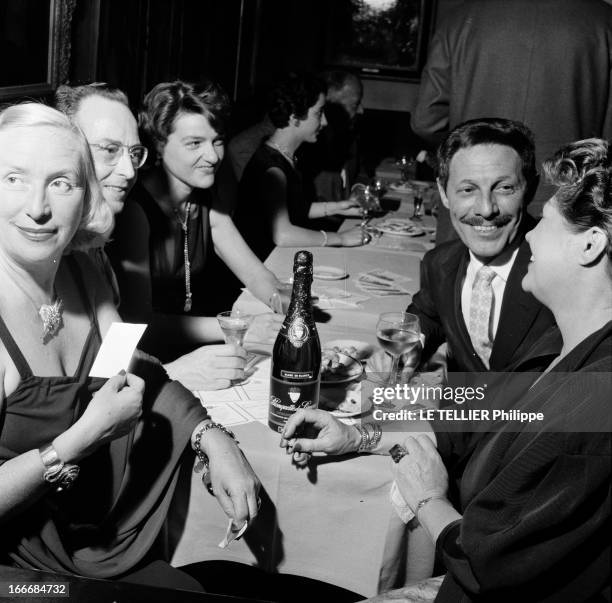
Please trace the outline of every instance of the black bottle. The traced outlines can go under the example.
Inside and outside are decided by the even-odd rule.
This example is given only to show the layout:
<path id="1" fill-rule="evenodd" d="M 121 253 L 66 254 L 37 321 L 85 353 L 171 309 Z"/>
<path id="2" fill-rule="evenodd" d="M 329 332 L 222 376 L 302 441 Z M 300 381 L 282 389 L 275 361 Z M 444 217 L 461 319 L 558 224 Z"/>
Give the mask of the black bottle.
<path id="1" fill-rule="evenodd" d="M 286 316 L 273 348 L 270 390 L 269 416 L 268 423 L 273 430 L 281 432 L 288 418 L 299 408 L 314 408 L 318 406 L 320 382 L 321 347 L 314 319 L 311 298 L 311 286 L 313 275 L 313 258 L 310 252 L 302 250 L 297 252 L 294 259 L 292 296 Z"/>

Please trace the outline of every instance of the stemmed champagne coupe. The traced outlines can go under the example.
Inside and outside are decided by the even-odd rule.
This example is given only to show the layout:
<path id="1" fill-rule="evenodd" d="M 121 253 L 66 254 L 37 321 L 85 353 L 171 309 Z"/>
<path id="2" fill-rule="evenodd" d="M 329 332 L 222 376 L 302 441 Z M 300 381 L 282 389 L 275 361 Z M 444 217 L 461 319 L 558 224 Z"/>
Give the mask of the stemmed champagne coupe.
<path id="1" fill-rule="evenodd" d="M 377 338 L 381 346 L 393 359 L 392 369 L 389 375 L 388 384 L 392 386 L 401 382 L 401 374 L 399 370 L 399 358 L 404 356 L 404 368 L 410 369 L 411 378 L 420 362 L 422 349 L 420 323 L 418 316 L 412 314 L 399 312 L 380 313 L 376 329 Z"/>
<path id="2" fill-rule="evenodd" d="M 239 346 L 243 346 L 244 338 L 253 320 L 254 316 L 239 310 L 231 310 L 222 312 L 217 315 L 217 319 L 224 336 L 225 343 L 230 344 L 235 344 Z"/>

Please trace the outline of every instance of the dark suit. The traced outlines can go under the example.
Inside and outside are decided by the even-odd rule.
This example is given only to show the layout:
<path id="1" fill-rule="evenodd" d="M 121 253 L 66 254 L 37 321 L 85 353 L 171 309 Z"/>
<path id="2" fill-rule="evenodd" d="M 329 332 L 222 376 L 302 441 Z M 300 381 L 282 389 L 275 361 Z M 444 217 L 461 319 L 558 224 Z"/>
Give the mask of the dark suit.
<path id="1" fill-rule="evenodd" d="M 449 349 L 448 372 L 484 372 L 488 370 L 474 349 L 463 316 L 461 304 L 461 292 L 470 256 L 467 248 L 460 240 L 446 243 L 427 253 L 421 264 L 421 288 L 406 311 L 420 316 L 422 330 L 426 337 L 426 341 L 423 358 L 427 358 L 446 340 Z M 529 293 L 522 291 L 521 282 L 526 272 L 531 252 L 527 243 L 522 241 L 505 287 L 498 327 L 490 358 L 490 371 L 504 371 L 521 359 L 543 334 L 555 324 L 553 314 Z"/>

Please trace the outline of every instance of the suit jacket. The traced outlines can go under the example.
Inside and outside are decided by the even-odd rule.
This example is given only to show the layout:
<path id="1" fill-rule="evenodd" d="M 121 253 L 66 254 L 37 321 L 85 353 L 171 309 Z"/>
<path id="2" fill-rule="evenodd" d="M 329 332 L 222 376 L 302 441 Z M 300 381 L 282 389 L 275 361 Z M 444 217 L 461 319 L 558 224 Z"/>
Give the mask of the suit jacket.
<path id="1" fill-rule="evenodd" d="M 435 148 L 449 131 L 466 120 L 484 117 L 500 117 L 521 121 L 533 131 L 536 147 L 536 161 L 538 166 L 564 144 L 589 137 L 612 138 L 612 8 L 602 0 L 465 0 L 441 20 L 430 43 L 427 62 L 422 74 L 417 105 L 412 113 L 411 125 L 414 132 Z M 445 207 L 440 207 L 436 244 L 457 238 Z M 541 205 L 554 193 L 553 188 L 541 181 L 529 210 L 534 216 L 541 216 Z"/>
<path id="2" fill-rule="evenodd" d="M 420 316 L 422 330 L 426 338 L 423 357 L 428 358 L 443 342 L 447 342 L 449 352 L 448 365 L 449 372 L 484 372 L 488 370 L 474 349 L 463 316 L 461 306 L 461 291 L 469 260 L 469 250 L 460 240 L 446 243 L 427 253 L 421 264 L 421 288 L 406 311 Z M 531 252 L 527 242 L 522 241 L 504 291 L 499 322 L 490 359 L 490 371 L 504 371 L 526 357 L 529 350 L 545 332 L 555 325 L 553 314 L 531 295 L 522 289 L 521 282 L 526 272 Z"/>

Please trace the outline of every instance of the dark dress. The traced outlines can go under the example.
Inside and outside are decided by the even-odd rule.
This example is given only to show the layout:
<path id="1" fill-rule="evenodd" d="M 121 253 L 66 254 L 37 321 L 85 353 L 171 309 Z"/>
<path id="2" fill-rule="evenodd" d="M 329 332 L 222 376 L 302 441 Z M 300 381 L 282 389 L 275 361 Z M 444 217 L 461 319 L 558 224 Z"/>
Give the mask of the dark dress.
<path id="1" fill-rule="evenodd" d="M 138 203 L 146 216 L 150 227 L 149 250 L 153 310 L 160 313 L 171 314 L 187 314 L 184 310 L 185 294 L 184 242 L 182 229 L 177 221 L 166 216 L 146 189 L 141 185 L 137 184 L 130 194 L 128 203 Z M 206 191 L 199 191 L 197 201 L 199 211 L 191 214 L 188 225 L 188 242 L 191 278 L 192 308 L 188 315 L 198 316 L 207 315 L 211 284 L 204 275 L 208 260 L 214 254 L 209 220 L 210 196 Z M 108 254 L 119 281 L 119 289 L 123 291 L 122 280 L 129 277 L 122 271 L 121 262 L 120 245 L 110 243 L 107 248 Z M 127 213 L 117 215 L 116 232 L 121 232 L 120 236 L 129 236 L 131 226 L 125 223 Z M 168 261 L 166 243 L 174 240 L 175 256 Z"/>
<path id="2" fill-rule="evenodd" d="M 609 601 L 610 589 L 611 480 L 612 476 L 611 457 L 612 326 L 611 322 L 578 345 L 548 373 L 531 387 L 522 387 L 530 380 L 528 375 L 509 375 L 502 396 L 483 404 L 483 408 L 502 408 L 544 413 L 544 422 L 532 424 L 507 421 L 470 423 L 434 423 L 439 451 L 451 475 L 458 467 L 462 474 L 459 505 L 463 519 L 451 523 L 441 532 L 436 544 L 437 552 L 448 571 L 435 602 L 464 603 L 473 601 L 574 603 L 590 601 Z"/>
<path id="3" fill-rule="evenodd" d="M 141 355 L 131 370 L 145 379 L 146 387 L 142 418 L 130 433 L 98 448 L 94 453 L 80 462 L 81 474 L 71 490 L 59 494 L 51 490 L 22 512 L 3 523 L 0 541 L 0 558 L 19 567 L 102 578 L 123 576 L 150 561 L 153 548 L 168 511 L 177 481 L 179 466 L 196 423 L 208 417 L 206 411 L 194 397 L 178 383 L 170 382 L 162 368 L 154 359 Z M 46 445 L 81 417 L 95 392 L 102 386 L 105 380 L 88 376 L 100 344 L 100 330 L 81 277 L 79 263 L 74 254 L 66 258 L 90 321 L 90 328 L 76 372 L 73 376 L 35 377 L 1 317 L 0 338 L 20 374 L 21 381 L 16 390 L 0 403 L 0 464 L 25 452 Z"/>
<path id="4" fill-rule="evenodd" d="M 264 261 L 275 247 L 272 231 L 272 213 L 275 207 L 285 204 L 292 225 L 315 230 L 336 230 L 338 226 L 332 227 L 329 220 L 321 219 L 309 219 L 308 214 L 312 203 L 315 199 L 313 188 L 304 181 L 300 172 L 292 166 L 284 155 L 264 142 L 257 150 L 247 165 L 239 185 L 238 201 L 234 217 L 234 222 L 247 243 L 260 260 Z M 276 179 L 268 172 L 273 168 L 277 168 L 283 173 L 286 183 L 284 190 L 279 190 Z"/>

